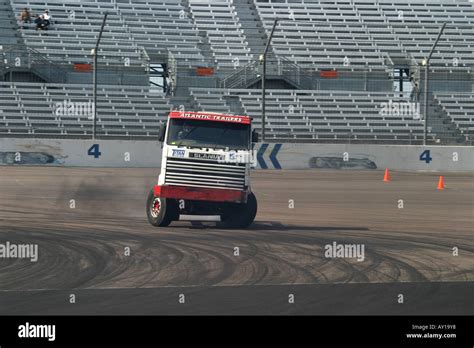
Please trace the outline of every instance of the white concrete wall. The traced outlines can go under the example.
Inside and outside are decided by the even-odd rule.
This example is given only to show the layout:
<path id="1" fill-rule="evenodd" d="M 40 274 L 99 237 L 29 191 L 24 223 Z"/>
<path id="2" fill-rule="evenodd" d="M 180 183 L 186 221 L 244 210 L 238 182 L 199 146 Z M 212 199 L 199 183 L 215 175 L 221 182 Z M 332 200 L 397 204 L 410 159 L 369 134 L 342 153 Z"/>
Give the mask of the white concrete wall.
<path id="1" fill-rule="evenodd" d="M 43 164 L 52 165 L 73 166 L 96 167 L 159 167 L 161 156 L 161 145 L 159 142 L 145 141 L 136 141 L 66 140 L 38 139 L 0 139 L 0 164 Z M 101 155 L 97 158 L 88 154 L 88 150 L 95 144 L 97 144 Z M 15 161 L 14 155 L 19 152 L 21 156 L 21 162 Z M 53 157 L 48 159 L 46 155 Z"/>
<path id="2" fill-rule="evenodd" d="M 474 147 L 450 146 L 419 146 L 397 145 L 362 145 L 336 144 L 332 145 L 320 144 L 283 144 L 276 157 L 282 168 L 294 169 L 315 168 L 354 169 L 381 169 L 388 168 L 396 170 L 419 171 L 474 171 Z M 274 168 L 273 163 L 267 159 L 273 145 L 269 145 L 263 156 L 269 168 Z M 420 156 L 425 150 L 429 150 L 432 160 L 428 162 L 420 160 Z"/>
<path id="3" fill-rule="evenodd" d="M 474 172 L 474 147 L 436 146 L 355 145 L 297 144 L 269 144 L 263 147 L 261 143 L 255 147 L 259 154 L 259 168 L 278 169 L 306 169 L 310 168 L 329 169 L 365 169 L 369 170 L 389 168 L 395 170 L 418 171 L 467 171 Z M 104 140 L 100 141 L 82 140 L 21 139 L 3 138 L 0 142 L 0 165 L 46 165 L 100 167 L 160 167 L 161 147 L 159 142 L 145 141 L 120 141 Z M 87 153 L 93 144 L 98 144 L 101 154 L 97 159 Z M 419 159 L 424 150 L 429 150 L 432 160 L 428 163 Z M 274 162 L 270 159 L 272 150 Z"/>

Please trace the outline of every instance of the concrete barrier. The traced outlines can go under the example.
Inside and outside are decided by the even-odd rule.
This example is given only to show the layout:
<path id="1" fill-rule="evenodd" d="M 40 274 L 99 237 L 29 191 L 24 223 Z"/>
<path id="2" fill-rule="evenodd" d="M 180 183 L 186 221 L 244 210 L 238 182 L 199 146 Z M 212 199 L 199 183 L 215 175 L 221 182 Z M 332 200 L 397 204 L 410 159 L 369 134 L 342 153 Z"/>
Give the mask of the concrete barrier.
<path id="1" fill-rule="evenodd" d="M 141 141 L 87 140 L 19 139 L 8 138 L 4 139 L 0 139 L 0 164 L 15 165 L 48 165 L 71 166 L 98 167 L 159 167 L 161 164 L 161 144 L 156 141 Z"/>
<path id="2" fill-rule="evenodd" d="M 269 144 L 263 151 L 261 145 L 257 154 L 259 166 L 271 169 L 303 169 L 307 168 L 328 169 L 365 169 L 369 170 L 389 168 L 395 170 L 418 171 L 474 171 L 474 147 L 456 146 L 425 146 L 391 145 L 367 145 L 345 144 Z"/>
<path id="3" fill-rule="evenodd" d="M 282 144 L 268 143 L 255 146 L 258 169 L 308 169 L 371 170 L 389 168 L 393 170 L 412 171 L 455 171 L 474 172 L 474 147 L 446 146 L 367 145 L 341 144 Z M 4 138 L 0 141 L 0 165 L 36 165 L 102 167 L 159 167 L 161 158 L 161 144 L 156 141 L 82 140 L 32 139 Z"/>

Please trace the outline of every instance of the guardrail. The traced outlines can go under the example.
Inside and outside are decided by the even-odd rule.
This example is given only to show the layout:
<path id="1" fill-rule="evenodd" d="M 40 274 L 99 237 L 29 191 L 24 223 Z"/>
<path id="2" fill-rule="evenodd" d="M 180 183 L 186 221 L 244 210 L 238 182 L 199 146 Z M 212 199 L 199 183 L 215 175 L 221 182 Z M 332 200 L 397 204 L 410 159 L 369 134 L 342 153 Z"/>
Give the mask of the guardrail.
<path id="1" fill-rule="evenodd" d="M 45 81 L 57 83 L 62 83 L 66 82 L 66 73 L 70 70 L 70 66 L 68 65 L 55 62 L 48 58 L 40 52 L 28 47 L 11 47 L 6 49 L 0 50 L 0 71 L 7 73 L 11 71 L 20 71 L 25 69 L 29 70 L 45 80 Z"/>
<path id="2" fill-rule="evenodd" d="M 291 61 L 283 57 L 277 57 L 272 54 L 267 59 L 267 78 L 278 77 L 283 79 L 301 89 L 313 89 L 313 84 L 312 73 L 306 69 Z M 261 79 L 262 69 L 260 60 L 253 60 L 220 81 L 220 88 L 246 88 Z"/>

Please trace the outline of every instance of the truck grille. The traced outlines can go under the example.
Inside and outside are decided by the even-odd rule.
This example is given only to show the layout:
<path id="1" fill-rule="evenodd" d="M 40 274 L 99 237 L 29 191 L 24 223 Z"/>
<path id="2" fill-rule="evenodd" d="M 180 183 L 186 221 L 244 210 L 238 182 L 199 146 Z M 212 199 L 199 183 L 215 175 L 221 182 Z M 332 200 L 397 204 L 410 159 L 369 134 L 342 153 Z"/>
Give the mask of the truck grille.
<path id="1" fill-rule="evenodd" d="M 187 158 L 168 158 L 167 163 L 165 177 L 165 184 L 173 185 L 211 188 L 232 189 L 243 190 L 245 183 L 245 164 L 231 163 L 220 163 L 215 161 Z"/>

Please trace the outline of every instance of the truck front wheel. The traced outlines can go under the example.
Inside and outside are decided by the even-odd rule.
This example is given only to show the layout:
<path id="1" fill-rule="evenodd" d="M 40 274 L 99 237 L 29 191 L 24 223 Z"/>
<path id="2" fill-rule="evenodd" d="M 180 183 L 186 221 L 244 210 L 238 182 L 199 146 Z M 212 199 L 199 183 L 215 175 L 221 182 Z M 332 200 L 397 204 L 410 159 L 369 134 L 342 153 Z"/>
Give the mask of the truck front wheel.
<path id="1" fill-rule="evenodd" d="M 177 220 L 179 217 L 179 207 L 175 199 L 171 199 L 163 198 L 154 195 L 153 190 L 151 190 L 148 197 L 147 202 L 146 208 L 148 220 L 151 225 L 158 227 L 165 227 L 169 225 L 173 220 Z"/>
<path id="2" fill-rule="evenodd" d="M 255 196 L 253 193 L 250 193 L 247 199 L 247 203 L 237 204 L 232 204 L 227 207 L 221 216 L 221 221 L 224 226 L 232 228 L 245 228 L 251 225 L 255 218 L 257 211 L 257 201 Z"/>

